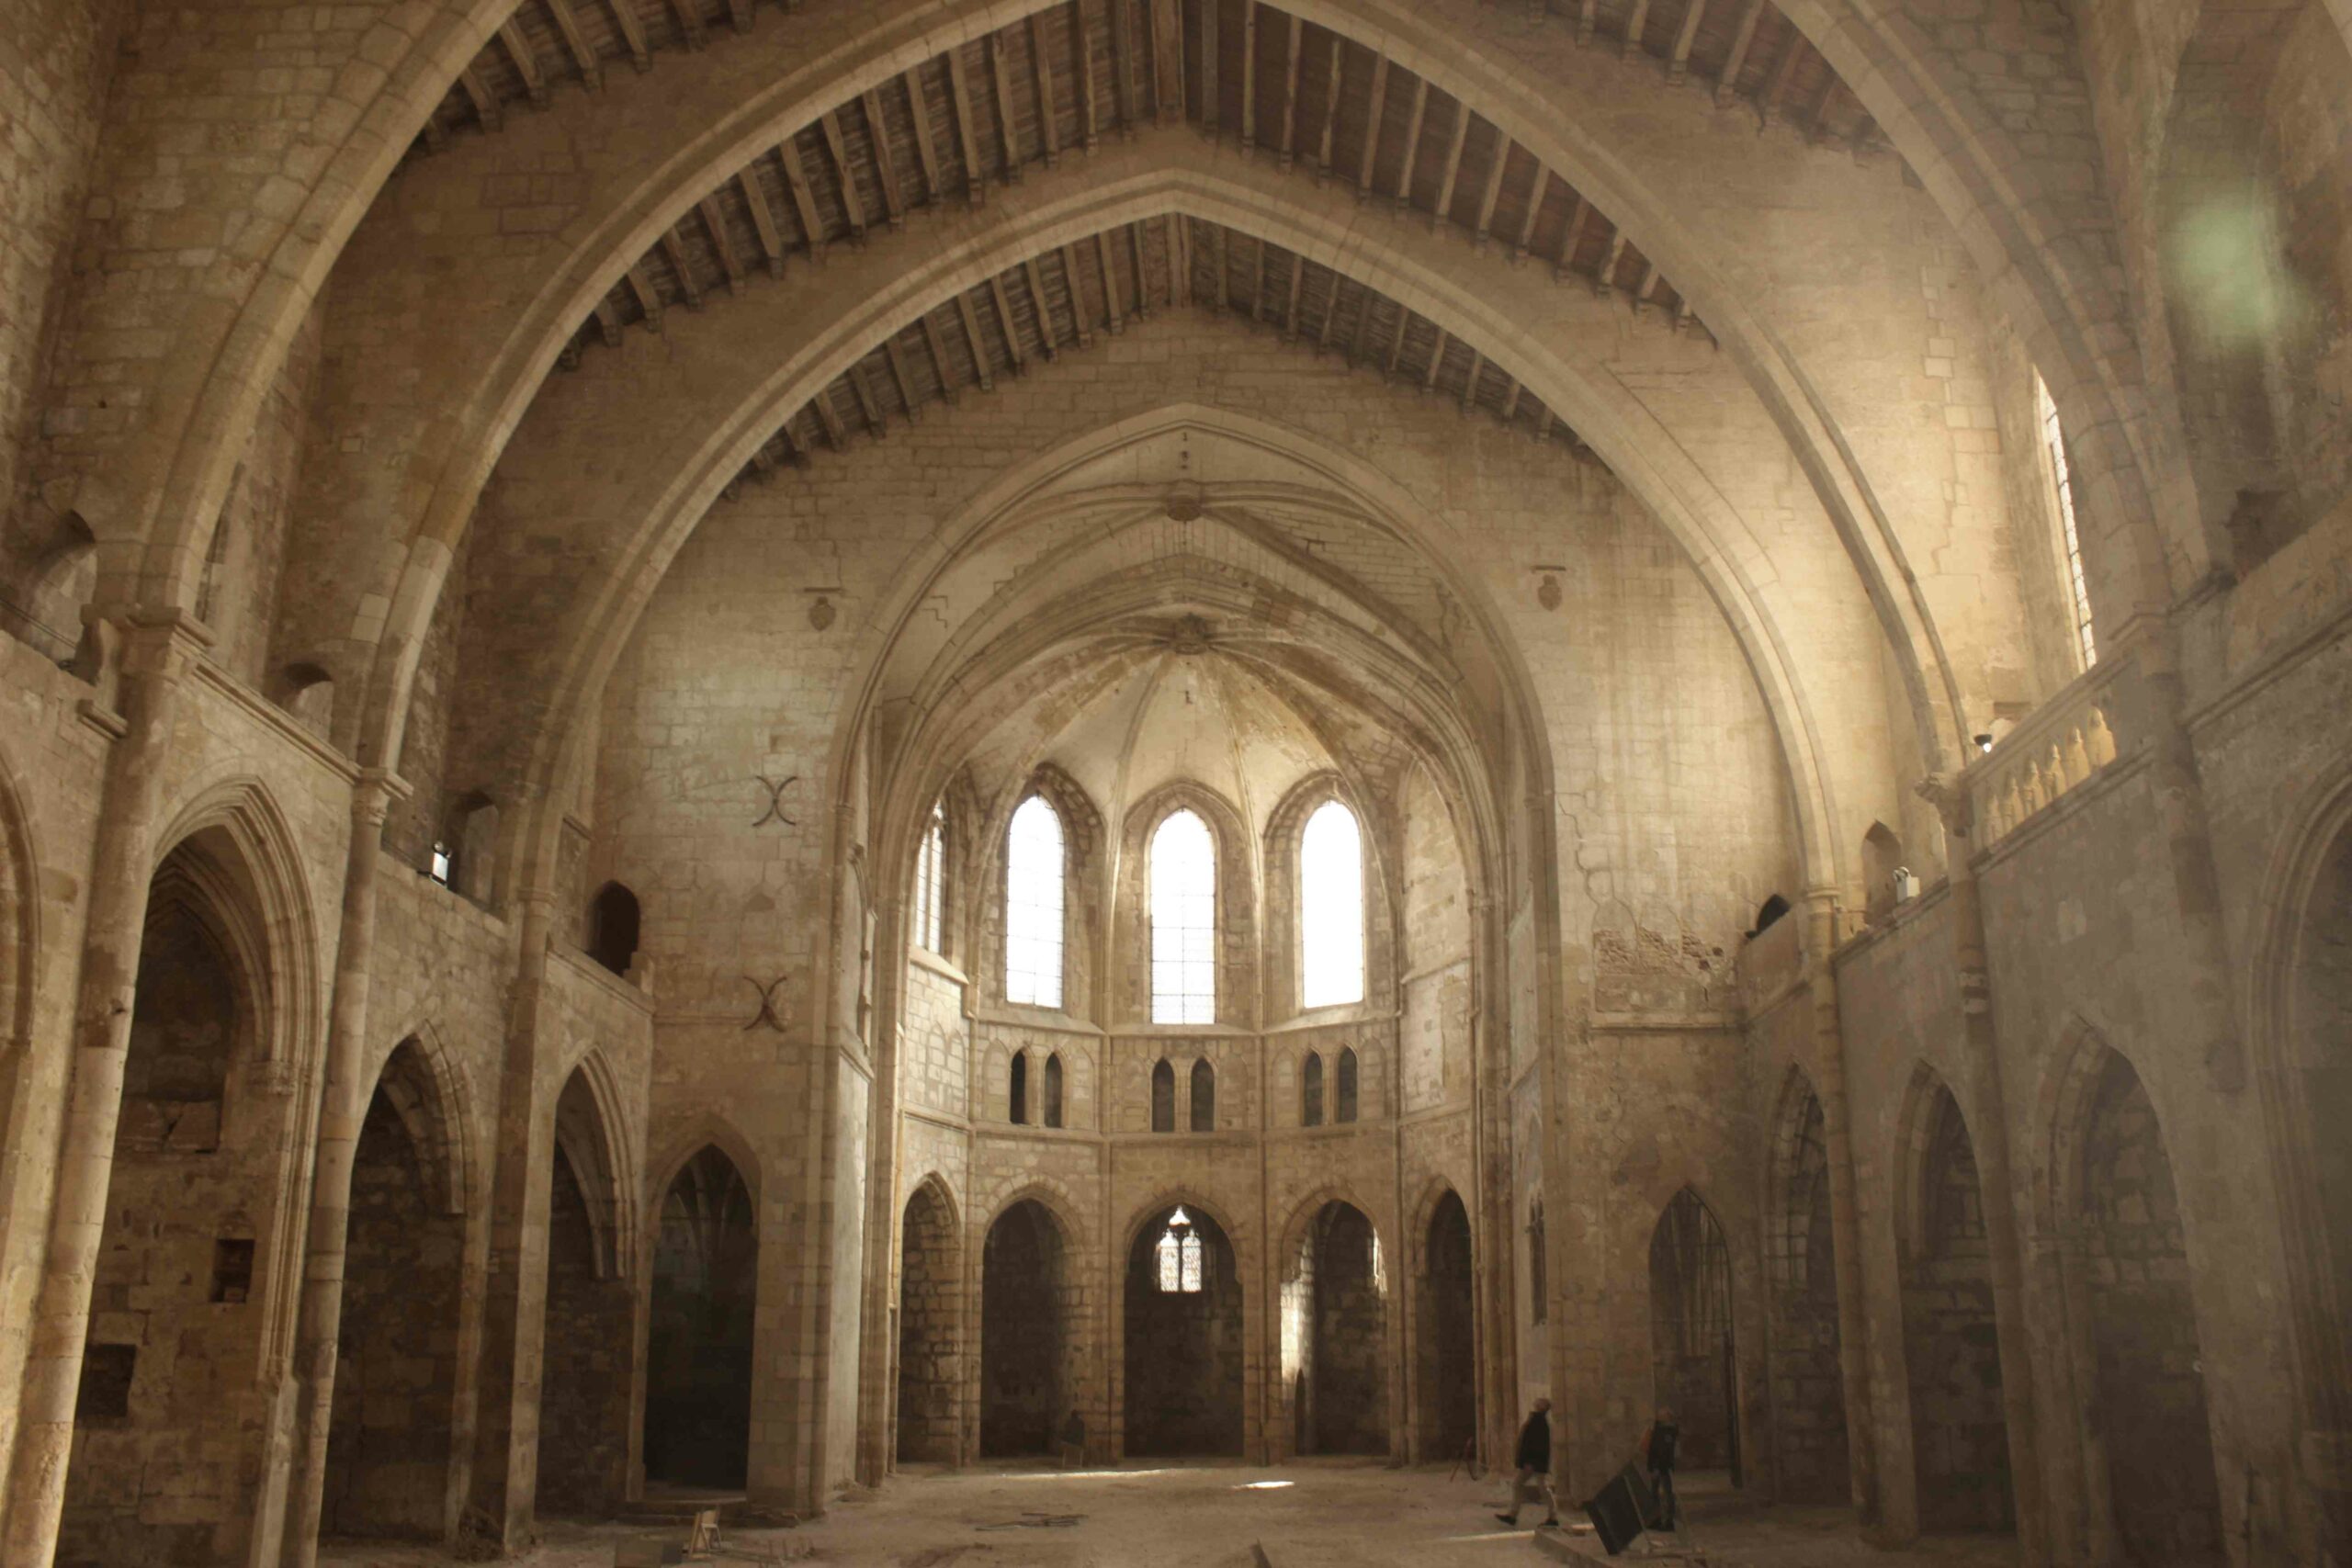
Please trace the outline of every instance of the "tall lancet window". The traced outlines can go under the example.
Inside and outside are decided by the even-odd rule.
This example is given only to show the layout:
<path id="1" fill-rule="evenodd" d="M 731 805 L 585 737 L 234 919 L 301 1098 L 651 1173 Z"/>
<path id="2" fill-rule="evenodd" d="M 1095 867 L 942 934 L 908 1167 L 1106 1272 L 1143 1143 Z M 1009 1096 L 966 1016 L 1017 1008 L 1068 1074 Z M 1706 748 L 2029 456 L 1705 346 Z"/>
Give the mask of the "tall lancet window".
<path id="1" fill-rule="evenodd" d="M 1158 1289 L 1164 1293 L 1197 1293 L 1204 1288 L 1203 1245 L 1189 1216 L 1180 1206 L 1170 1216 L 1155 1248 Z"/>
<path id="2" fill-rule="evenodd" d="M 1058 1009 L 1063 1003 L 1065 839 L 1059 817 L 1044 796 L 1033 795 L 1014 812 L 1010 829 L 1006 882 L 1005 988 L 1007 1001 Z"/>
<path id="3" fill-rule="evenodd" d="M 1207 1024 L 1216 1022 L 1216 874 L 1215 843 L 1206 824 L 1191 810 L 1178 810 L 1164 820 L 1154 833 L 1148 862 L 1152 941 L 1152 1020 L 1155 1023 Z"/>
<path id="4" fill-rule="evenodd" d="M 1362 1001 L 1364 984 L 1364 899 L 1361 835 L 1356 817 L 1345 805 L 1332 799 L 1310 815 L 1302 836 L 1300 854 L 1303 1006 L 1314 1008 Z"/>
<path id="5" fill-rule="evenodd" d="M 2054 491 L 2053 503 L 2060 525 L 2060 539 L 2077 647 L 2085 669 L 2096 663 L 2097 655 L 2086 581 L 2064 439 L 2055 402 L 2038 372 L 2034 378 L 2037 412 L 2049 461 Z"/>
<path id="6" fill-rule="evenodd" d="M 915 887 L 915 928 L 917 943 L 933 953 L 944 953 L 944 908 L 945 846 L 945 819 L 943 807 L 935 804 L 919 852 Z"/>

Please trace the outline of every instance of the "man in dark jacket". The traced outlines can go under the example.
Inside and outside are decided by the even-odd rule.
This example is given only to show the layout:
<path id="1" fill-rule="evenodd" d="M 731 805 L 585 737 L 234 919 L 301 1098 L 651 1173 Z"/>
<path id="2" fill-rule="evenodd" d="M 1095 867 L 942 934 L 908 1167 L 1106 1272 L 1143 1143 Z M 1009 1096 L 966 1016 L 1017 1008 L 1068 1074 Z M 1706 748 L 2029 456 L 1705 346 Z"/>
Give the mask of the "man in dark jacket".
<path id="1" fill-rule="evenodd" d="M 1545 1396 L 1533 1401 L 1532 1410 L 1520 1434 L 1514 1461 L 1517 1468 L 1512 1488 L 1510 1510 L 1495 1516 L 1506 1526 L 1516 1527 L 1521 1507 L 1539 1494 L 1546 1506 L 1545 1526 L 1557 1526 L 1556 1504 L 1550 1480 L 1550 1435 L 1548 1415 L 1551 1402 Z"/>
<path id="2" fill-rule="evenodd" d="M 1678 1463 L 1679 1430 L 1672 1409 L 1661 1406 L 1643 1446 L 1650 1483 L 1659 1513 L 1651 1522 L 1651 1529 L 1672 1529 L 1677 1522 L 1678 1506 L 1672 1476 Z"/>

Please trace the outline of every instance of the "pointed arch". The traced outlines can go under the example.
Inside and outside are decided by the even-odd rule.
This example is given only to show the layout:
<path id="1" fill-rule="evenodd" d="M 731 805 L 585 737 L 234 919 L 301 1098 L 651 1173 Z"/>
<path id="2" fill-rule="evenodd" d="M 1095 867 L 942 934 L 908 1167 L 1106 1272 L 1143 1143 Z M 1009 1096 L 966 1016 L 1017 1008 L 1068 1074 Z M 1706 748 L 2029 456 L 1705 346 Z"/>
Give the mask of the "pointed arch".
<path id="1" fill-rule="evenodd" d="M 378 1070 L 377 1092 L 385 1095 L 406 1130 L 425 1171 L 435 1206 L 444 1214 L 462 1215 L 468 1213 L 470 1195 L 469 1113 L 462 1067 L 451 1058 L 436 1033 L 428 1029 L 403 1037 L 389 1052 Z"/>
<path id="2" fill-rule="evenodd" d="M 1197 1133 L 1215 1132 L 1217 1126 L 1216 1074 L 1213 1062 L 1205 1055 L 1195 1058 L 1190 1072 L 1187 1097 L 1190 1132 Z"/>
<path id="3" fill-rule="evenodd" d="M 629 1179 L 626 1112 L 616 1077 L 601 1048 L 591 1047 L 575 1065 L 558 1098 L 555 1111 L 555 1145 L 576 1179 L 586 1201 L 598 1279 L 619 1279 L 633 1272 L 638 1234 L 635 1184 Z"/>

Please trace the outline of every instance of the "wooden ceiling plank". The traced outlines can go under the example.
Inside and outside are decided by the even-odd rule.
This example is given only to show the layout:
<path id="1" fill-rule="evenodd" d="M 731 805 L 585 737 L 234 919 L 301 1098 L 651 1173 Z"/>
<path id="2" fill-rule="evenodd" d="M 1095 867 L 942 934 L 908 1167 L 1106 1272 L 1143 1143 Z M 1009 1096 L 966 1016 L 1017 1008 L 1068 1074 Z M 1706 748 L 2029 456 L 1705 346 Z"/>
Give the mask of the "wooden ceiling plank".
<path id="1" fill-rule="evenodd" d="M 820 389 L 809 405 L 817 413 L 829 447 L 836 451 L 843 449 L 846 442 L 846 432 L 831 397 L 831 387 Z"/>
<path id="2" fill-rule="evenodd" d="M 1806 42 L 1801 30 L 1792 26 L 1781 53 L 1758 93 L 1757 102 L 1765 123 L 1769 125 L 1777 118 L 1781 99 L 1793 77 Z"/>
<path id="3" fill-rule="evenodd" d="M 1337 274 L 1331 274 L 1326 307 L 1317 334 L 1317 351 L 1318 355 L 1329 347 L 1342 303 L 1342 282 Z"/>
<path id="4" fill-rule="evenodd" d="M 1505 394 L 1501 417 L 1505 424 L 1515 423 L 1523 390 L 1522 386 L 1516 378 L 1505 376 Z"/>
<path id="5" fill-rule="evenodd" d="M 1079 346 L 1091 347 L 1093 336 L 1093 315 L 1086 309 L 1082 270 L 1076 242 L 1066 242 L 1060 250 L 1071 316 Z"/>
<path id="6" fill-rule="evenodd" d="M 469 63 L 460 73 L 459 80 L 482 128 L 487 131 L 494 133 L 503 129 L 503 107 L 475 66 Z"/>
<path id="7" fill-rule="evenodd" d="M 1038 332 L 1046 359 L 1050 363 L 1057 360 L 1061 347 L 1058 326 L 1045 288 L 1036 258 L 1033 255 L 1022 259 L 1021 273 L 1031 301 L 1033 317 Z"/>
<path id="8" fill-rule="evenodd" d="M 907 365 L 897 339 L 894 335 L 885 340 L 886 357 L 910 423 L 919 423 L 921 403 L 916 384 Z"/>
<path id="9" fill-rule="evenodd" d="M 1615 273 L 1621 262 L 1627 242 L 1627 235 L 1621 227 L 1614 231 L 1606 256 L 1596 275 L 1594 282 L 1596 295 L 1613 291 Z"/>
<path id="10" fill-rule="evenodd" d="M 1426 392 L 1434 392 L 1451 340 L 1447 330 L 1440 326 L 1436 331 L 1432 352 L 1424 374 L 1422 389 Z"/>
<path id="11" fill-rule="evenodd" d="M 1256 255 L 1256 275 L 1251 301 L 1251 312 L 1254 324 L 1263 324 L 1267 280 L 1269 245 L 1262 238 L 1254 242 Z"/>
<path id="12" fill-rule="evenodd" d="M 1084 0 L 1072 0 L 1068 13 L 1069 32 L 1075 55 L 1076 94 L 1082 149 L 1091 153 L 1098 149 L 1100 138 L 1100 118 L 1097 98 L 1098 93 L 1090 30 L 1085 13 Z M 1119 0 L 1112 0 L 1114 10 L 1119 8 Z"/>
<path id="13" fill-rule="evenodd" d="M 1019 183 L 1022 176 L 1022 160 L 1017 128 L 1012 110 L 1013 95 L 1010 63 L 1002 39 L 993 32 L 983 40 L 989 62 L 1003 159 L 1002 177 L 1009 183 Z"/>
<path id="14" fill-rule="evenodd" d="M 1132 135 L 1139 118 L 1136 75 L 1137 65 L 1131 0 L 1107 0 L 1111 41 L 1113 85 L 1113 111 L 1123 133 Z"/>
<path id="15" fill-rule="evenodd" d="M 496 35 L 503 49 L 514 64 L 535 107 L 545 107 L 548 100 L 549 87 L 541 68 L 537 52 L 512 15 L 499 28 Z"/>
<path id="16" fill-rule="evenodd" d="M 1559 254 L 1555 261 L 1555 278 L 1563 281 L 1572 274 L 1583 230 L 1592 211 L 1591 204 L 1578 192 L 1568 223 L 1565 228 Z"/>
<path id="17" fill-rule="evenodd" d="M 630 54 L 634 68 L 640 73 L 650 71 L 652 65 L 648 39 L 642 23 L 632 0 L 607 0 L 608 8 Z"/>
<path id="18" fill-rule="evenodd" d="M 797 134 L 786 137 L 778 146 L 779 163 L 784 172 L 787 189 L 793 199 L 796 211 L 807 239 L 812 258 L 822 258 L 825 231 L 819 219 L 799 151 Z"/>
<path id="19" fill-rule="evenodd" d="M 832 164 L 842 205 L 853 238 L 862 237 L 866 227 L 864 205 L 859 194 L 854 167 L 847 152 L 845 140 L 836 111 L 829 108 L 821 113 L 819 119 L 821 140 Z"/>
<path id="20" fill-rule="evenodd" d="M 1106 229 L 1096 232 L 1096 256 L 1100 270 L 1108 329 L 1114 335 L 1124 333 L 1125 313 L 1110 230 Z M 1132 234 L 1132 225 L 1127 230 Z"/>
<path id="21" fill-rule="evenodd" d="M 1518 237 L 1512 250 L 1511 260 L 1516 263 L 1523 262 L 1528 253 L 1544 203 L 1547 197 L 1552 178 L 1551 171 L 1539 162 L 1536 167 Z"/>
<path id="22" fill-rule="evenodd" d="M 1330 173 L 1332 169 L 1340 93 L 1342 83 L 1344 56 L 1342 41 L 1338 32 L 1331 32 L 1329 39 L 1325 97 L 1320 115 L 1320 130 L 1317 164 L 1318 178 Z"/>
<path id="23" fill-rule="evenodd" d="M 729 0 L 729 18 L 738 35 L 748 35 L 753 30 L 754 19 L 752 0 Z"/>
<path id="24" fill-rule="evenodd" d="M 1295 150 L 1298 89 L 1300 85 L 1303 45 L 1303 19 L 1294 11 L 1289 15 L 1281 136 L 1278 159 L 1280 168 L 1288 169 L 1294 164 Z"/>
<path id="25" fill-rule="evenodd" d="M 664 306 L 658 292 L 653 287 L 640 262 L 629 268 L 626 276 L 632 293 L 637 301 L 645 323 L 651 331 L 659 333 Z"/>
<path id="26" fill-rule="evenodd" d="M 1136 220 L 1126 225 L 1134 280 L 1133 313 L 1138 321 L 1148 319 L 1152 312 L 1153 303 L 1148 280 L 1148 246 L 1149 230 L 1148 220 Z"/>
<path id="27" fill-rule="evenodd" d="M 1306 275 L 1306 265 L 1303 257 L 1294 255 L 1290 262 L 1290 284 L 1283 321 L 1283 332 L 1286 340 L 1295 342 L 1300 334 L 1299 314 Z"/>
<path id="28" fill-rule="evenodd" d="M 861 107 L 865 114 L 872 154 L 880 181 L 888 222 L 894 228 L 904 227 L 907 204 L 892 149 L 888 124 L 885 117 L 879 89 L 869 89 L 861 96 Z"/>
<path id="29" fill-rule="evenodd" d="M 1461 412 L 1466 415 L 1475 408 L 1479 383 L 1484 371 L 1485 364 L 1481 352 L 1473 347 L 1469 373 L 1465 379 L 1461 396 Z"/>
<path id="30" fill-rule="evenodd" d="M 1201 124 L 1214 141 L 1222 131 L 1222 109 L 1220 80 L 1219 0 L 1204 0 L 1199 8 L 1201 20 L 1199 55 L 1202 82 L 1202 103 Z"/>
<path id="31" fill-rule="evenodd" d="M 700 310 L 703 303 L 701 289 L 689 258 L 674 227 L 663 230 L 659 243 L 678 280 L 690 310 Z"/>
<path id="32" fill-rule="evenodd" d="M 556 23 L 558 31 L 585 86 L 593 92 L 603 86 L 602 62 L 584 33 L 571 0 L 545 0 Z"/>
<path id="33" fill-rule="evenodd" d="M 1346 362 L 1351 370 L 1362 362 L 1369 341 L 1369 330 L 1376 298 L 1373 290 L 1360 286 L 1358 316 L 1346 355 Z"/>
<path id="34" fill-rule="evenodd" d="M 1658 276 L 1658 266 L 1655 261 L 1645 257 L 1644 269 L 1633 293 L 1632 304 L 1635 313 L 1639 314 Z"/>
<path id="35" fill-rule="evenodd" d="M 952 406 L 957 401 L 958 390 L 950 358 L 933 312 L 926 312 L 922 318 L 922 325 L 927 350 L 930 355 L 944 401 Z"/>
<path id="36" fill-rule="evenodd" d="M 907 97 L 913 131 L 919 168 L 923 181 L 925 200 L 934 206 L 944 199 L 937 152 L 934 142 L 929 104 L 922 82 L 922 66 L 908 68 L 901 75 L 902 86 Z"/>
<path id="37" fill-rule="evenodd" d="M 1581 0 L 1576 39 L 1579 47 L 1589 44 L 1595 35 L 1597 25 L 1597 0 Z"/>
<path id="38" fill-rule="evenodd" d="M 1059 157 L 1059 129 L 1056 103 L 1050 50 L 1047 45 L 1046 11 L 1031 12 L 1028 24 L 1032 73 L 1038 110 L 1038 123 L 1046 167 L 1057 167 Z"/>
<path id="39" fill-rule="evenodd" d="M 786 265 L 786 251 L 775 215 L 754 167 L 740 171 L 736 182 L 751 214 L 765 263 L 772 276 L 782 278 Z"/>
<path id="40" fill-rule="evenodd" d="M 1241 147 L 1245 153 L 1252 152 L 1256 146 L 1257 49 L 1259 27 L 1259 0 L 1243 0 L 1243 28 L 1240 40 L 1242 99 Z"/>
<path id="41" fill-rule="evenodd" d="M 1396 324 L 1384 371 L 1384 378 L 1395 376 L 1398 369 L 1412 313 L 1399 304 Z"/>
<path id="42" fill-rule="evenodd" d="M 1453 125 L 1449 136 L 1438 192 L 1431 216 L 1432 228 L 1448 222 L 1455 197 L 1471 115 L 1467 103 L 1457 102 Z"/>
<path id="43" fill-rule="evenodd" d="M 1669 58 L 1668 78 L 1670 84 L 1680 84 L 1687 77 L 1689 59 L 1698 33 L 1707 11 L 1709 0 L 1690 0 L 1676 37 Z"/>
<path id="44" fill-rule="evenodd" d="M 847 379 L 854 399 L 872 435 L 877 440 L 888 434 L 887 416 L 870 385 L 865 362 L 862 359 L 851 365 Z"/>
<path id="45" fill-rule="evenodd" d="M 617 311 L 607 296 L 598 299 L 594 312 L 594 318 L 606 347 L 616 348 L 620 346 L 623 329 Z"/>
<path id="46" fill-rule="evenodd" d="M 1391 67 L 1386 55 L 1376 55 L 1364 137 L 1359 158 L 1358 180 L 1359 199 L 1367 198 L 1372 193 L 1378 145 L 1381 140 Z"/>
<path id="47" fill-rule="evenodd" d="M 1727 105 L 1737 91 L 1737 81 L 1746 64 L 1767 0 L 1747 0 L 1735 31 L 1732 42 L 1715 88 L 1715 100 L 1720 107 Z"/>
<path id="48" fill-rule="evenodd" d="M 974 128 L 968 74 L 960 48 L 950 50 L 946 55 L 955 120 L 959 142 L 959 152 L 966 169 L 969 201 L 976 206 L 984 202 L 986 186 L 985 165 Z"/>
<path id="49" fill-rule="evenodd" d="M 1025 372 L 1026 355 L 1003 282 L 1002 274 L 991 276 L 989 284 L 999 324 L 1006 342 L 1012 370 L 1017 376 Z"/>
<path id="50" fill-rule="evenodd" d="M 1216 290 L 1213 308 L 1221 312 L 1231 308 L 1231 288 L 1228 254 L 1229 231 L 1222 225 L 1210 225 L 1214 252 L 1213 276 Z"/>
<path id="51" fill-rule="evenodd" d="M 1804 132 L 1807 141 L 1817 141 L 1822 139 L 1829 119 L 1834 102 L 1843 83 L 1832 70 L 1826 75 L 1807 114 Z"/>
<path id="52" fill-rule="evenodd" d="M 1555 417 L 1549 406 L 1541 406 L 1534 437 L 1539 441 L 1547 440 L 1552 433 Z"/>
<path id="53" fill-rule="evenodd" d="M 1409 205 L 1411 186 L 1426 118 L 1429 84 L 1425 78 L 1415 75 L 1412 102 L 1404 145 L 1404 154 L 1398 173 L 1394 197 L 1401 204 Z"/>
<path id="54" fill-rule="evenodd" d="M 1476 241 L 1479 249 L 1487 249 L 1490 243 L 1493 219 L 1513 144 L 1498 128 L 1486 184 L 1482 192 L 1475 225 Z"/>
<path id="55" fill-rule="evenodd" d="M 1170 260 L 1170 304 L 1171 309 L 1190 300 L 1194 288 L 1191 252 L 1191 232 L 1189 220 L 1171 214 L 1166 217 Z"/>
<path id="56" fill-rule="evenodd" d="M 688 49 L 698 51 L 704 49 L 707 42 L 707 32 L 697 0 L 670 0 L 670 9 L 680 28 L 683 40 Z"/>
<path id="57" fill-rule="evenodd" d="M 697 204 L 697 209 L 728 278 L 730 292 L 740 294 L 744 285 L 744 273 L 723 214 L 715 195 L 706 195 Z"/>
<path id="58" fill-rule="evenodd" d="M 1623 57 L 1630 59 L 1641 51 L 1652 0 L 1634 0 L 1623 42 Z"/>
<path id="59" fill-rule="evenodd" d="M 958 312 L 981 389 L 986 392 L 993 389 L 994 378 L 992 365 L 970 296 L 967 289 L 956 297 Z"/>
<path id="60" fill-rule="evenodd" d="M 1150 0 L 1152 31 L 1153 96 L 1156 116 L 1162 125 L 1180 122 L 1184 113 L 1184 88 L 1182 10 L 1176 0 Z"/>

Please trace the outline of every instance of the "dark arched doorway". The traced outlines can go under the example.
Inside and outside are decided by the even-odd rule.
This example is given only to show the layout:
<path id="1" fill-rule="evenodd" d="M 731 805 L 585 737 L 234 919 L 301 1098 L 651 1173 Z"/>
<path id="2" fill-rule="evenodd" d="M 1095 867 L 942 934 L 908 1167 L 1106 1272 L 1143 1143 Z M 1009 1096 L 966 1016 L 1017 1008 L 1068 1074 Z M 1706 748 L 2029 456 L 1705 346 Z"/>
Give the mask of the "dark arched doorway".
<path id="1" fill-rule="evenodd" d="M 1370 1220 L 1350 1203 L 1335 1201 L 1323 1204 L 1303 1228 L 1285 1263 L 1282 1299 L 1283 1372 L 1295 1450 L 1302 1454 L 1380 1454 L 1388 1451 L 1385 1265 Z"/>
<path id="2" fill-rule="evenodd" d="M 1736 1484 L 1741 1470 L 1730 1264 L 1724 1234 L 1702 1201 L 1687 1186 L 1670 1199 L 1654 1229 L 1649 1252 L 1649 1270 L 1654 1396 L 1657 1404 L 1672 1407 L 1680 1429 L 1680 1465 L 1687 1470 L 1729 1469 Z"/>
<path id="3" fill-rule="evenodd" d="M 957 1394 L 962 1378 L 960 1351 L 961 1278 L 960 1248 L 951 1209 L 942 1190 L 928 1180 L 910 1197 L 903 1216 L 900 1279 L 896 1458 L 906 1462 L 955 1462 L 957 1457 L 959 1428 Z"/>
<path id="4" fill-rule="evenodd" d="M 982 1280 L 980 1452 L 985 1458 L 1047 1454 L 1072 1405 L 1074 1387 L 1070 1304 L 1076 1267 L 1065 1231 L 1052 1211 L 1033 1199 L 1011 1205 L 991 1225 L 983 1247 Z"/>
<path id="5" fill-rule="evenodd" d="M 613 1144 L 584 1070 L 575 1069 L 558 1100 L 549 1204 L 536 1504 L 540 1514 L 602 1515 L 616 1506 L 623 1495 L 629 1401 L 633 1306 L 615 1233 L 620 1201 Z"/>
<path id="6" fill-rule="evenodd" d="M 1419 1459 L 1450 1461 L 1464 1455 L 1475 1437 L 1476 1408 L 1473 1234 L 1460 1197 L 1449 1190 L 1438 1200 L 1429 1221 L 1425 1238 L 1415 1362 L 1418 1383 Z"/>
<path id="7" fill-rule="evenodd" d="M 758 1251 L 756 1217 L 750 1190 L 733 1161 L 716 1147 L 705 1146 L 677 1173 L 665 1196 L 651 1280 L 642 1450 L 647 1481 L 705 1487 L 740 1488 L 747 1478 Z"/>
<path id="8" fill-rule="evenodd" d="M 1125 1450 L 1130 1456 L 1240 1456 L 1243 1450 L 1243 1298 L 1234 1250 L 1223 1229 L 1210 1216 L 1179 1206 L 1159 1213 L 1138 1229 L 1131 1248 L 1124 1294 Z"/>
<path id="9" fill-rule="evenodd" d="M 1843 1502 L 1851 1493 L 1845 1412 L 1834 1236 L 1824 1113 L 1821 1102 L 1801 1073 L 1792 1073 L 1776 1132 L 1772 1190 L 1768 1194 L 1767 1226 L 1772 1323 L 1770 1367 L 1775 1493 L 1781 1501 Z"/>

